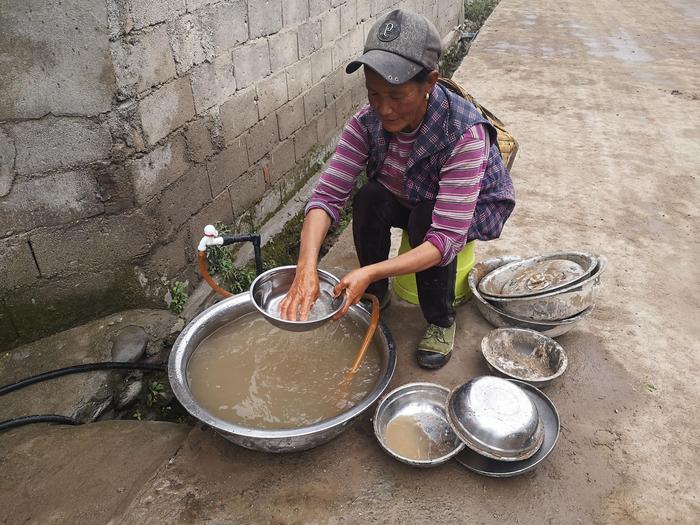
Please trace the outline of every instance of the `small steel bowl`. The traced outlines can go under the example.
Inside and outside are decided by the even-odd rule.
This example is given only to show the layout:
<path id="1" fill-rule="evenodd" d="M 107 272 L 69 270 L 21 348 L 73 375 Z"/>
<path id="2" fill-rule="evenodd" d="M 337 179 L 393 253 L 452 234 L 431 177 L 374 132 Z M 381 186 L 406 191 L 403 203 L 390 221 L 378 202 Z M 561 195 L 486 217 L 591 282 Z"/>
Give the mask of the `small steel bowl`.
<path id="1" fill-rule="evenodd" d="M 281 318 L 279 311 L 279 305 L 290 289 L 296 273 L 296 266 L 283 266 L 271 269 L 259 275 L 252 283 L 250 289 L 251 300 L 256 309 L 272 324 L 284 330 L 299 332 L 315 329 L 327 322 L 343 308 L 344 300 L 333 296 L 333 290 L 340 280 L 326 271 L 318 270 L 320 290 L 318 299 L 314 303 L 307 320 L 303 321 L 294 321 Z"/>
<path id="2" fill-rule="evenodd" d="M 389 393 L 378 403 L 374 418 L 374 432 L 380 444 L 387 453 L 398 460 L 413 466 L 422 467 L 431 467 L 444 463 L 460 452 L 466 446 L 458 437 L 450 426 L 445 413 L 446 404 L 449 393 L 448 389 L 432 383 L 411 383 L 400 386 Z M 418 454 L 409 453 L 421 445 L 420 440 L 424 446 L 429 441 L 430 446 L 427 452 L 428 459 L 415 458 Z M 391 439 L 398 434 L 402 439 L 399 444 Z M 397 425 L 393 432 L 392 425 Z"/>
<path id="3" fill-rule="evenodd" d="M 497 327 L 517 327 L 533 329 L 550 337 L 557 337 L 571 330 L 573 326 L 593 311 L 593 306 L 573 317 L 557 321 L 542 322 L 525 319 L 510 315 L 500 310 L 484 299 L 477 288 L 481 279 L 491 271 L 510 262 L 521 260 L 521 258 L 513 256 L 505 256 L 486 260 L 476 264 L 468 275 L 468 284 L 478 310 L 487 321 Z"/>
<path id="4" fill-rule="evenodd" d="M 526 382 L 539 388 L 544 387 L 563 374 L 568 365 L 568 359 L 561 345 L 554 340 L 534 330 L 515 328 L 501 328 L 492 331 L 483 338 L 481 344 L 481 351 L 488 364 L 490 369 L 504 376 Z"/>
<path id="5" fill-rule="evenodd" d="M 544 438 L 543 424 L 533 401 L 522 388 L 506 379 L 492 376 L 484 376 L 475 378 L 456 388 L 449 394 L 447 415 L 450 424 L 460 438 L 471 449 L 486 457 L 503 461 L 520 461 L 533 456 L 541 446 Z"/>

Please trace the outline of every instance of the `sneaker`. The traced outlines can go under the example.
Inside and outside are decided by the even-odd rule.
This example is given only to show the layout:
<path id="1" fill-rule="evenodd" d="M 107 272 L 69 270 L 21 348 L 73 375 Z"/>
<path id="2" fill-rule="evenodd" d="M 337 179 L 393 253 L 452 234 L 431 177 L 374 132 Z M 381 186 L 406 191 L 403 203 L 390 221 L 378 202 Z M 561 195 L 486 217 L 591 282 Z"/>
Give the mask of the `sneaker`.
<path id="1" fill-rule="evenodd" d="M 380 299 L 380 312 L 383 312 L 391 303 L 391 294 L 387 291 L 383 298 Z M 372 311 L 372 302 L 366 299 L 361 299 L 360 304 L 371 313 Z"/>
<path id="2" fill-rule="evenodd" d="M 454 322 L 450 328 L 444 328 L 433 324 L 429 324 L 422 339 L 418 345 L 416 356 L 419 365 L 424 368 L 436 369 L 441 367 L 449 361 L 454 345 L 454 340 L 456 325 Z"/>

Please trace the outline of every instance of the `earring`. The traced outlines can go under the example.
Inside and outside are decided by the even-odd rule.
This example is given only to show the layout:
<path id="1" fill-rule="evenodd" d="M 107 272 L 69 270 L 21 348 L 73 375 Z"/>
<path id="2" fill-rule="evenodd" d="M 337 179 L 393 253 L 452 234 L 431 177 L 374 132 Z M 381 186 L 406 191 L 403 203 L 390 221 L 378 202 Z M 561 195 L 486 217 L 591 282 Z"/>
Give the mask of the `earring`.
<path id="1" fill-rule="evenodd" d="M 428 101 L 429 99 L 429 93 L 426 93 L 425 96 L 425 100 Z"/>

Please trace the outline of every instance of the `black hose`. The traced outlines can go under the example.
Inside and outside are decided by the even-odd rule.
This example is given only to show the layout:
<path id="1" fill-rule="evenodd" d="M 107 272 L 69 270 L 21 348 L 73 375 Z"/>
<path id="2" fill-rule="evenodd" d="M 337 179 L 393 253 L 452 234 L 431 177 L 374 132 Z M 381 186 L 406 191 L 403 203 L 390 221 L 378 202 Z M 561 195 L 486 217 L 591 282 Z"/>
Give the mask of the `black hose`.
<path id="1" fill-rule="evenodd" d="M 29 416 L 25 416 L 0 422 L 0 432 L 14 428 L 35 423 L 56 423 L 72 425 L 80 425 L 80 422 L 72 418 L 61 415 L 33 415 Z"/>
<path id="2" fill-rule="evenodd" d="M 91 371 L 120 369 L 125 370 L 138 370 L 165 371 L 165 366 L 156 364 L 146 363 L 110 362 L 98 362 L 72 366 L 54 370 L 23 379 L 14 383 L 0 387 L 0 396 L 31 385 L 37 383 L 66 375 Z"/>

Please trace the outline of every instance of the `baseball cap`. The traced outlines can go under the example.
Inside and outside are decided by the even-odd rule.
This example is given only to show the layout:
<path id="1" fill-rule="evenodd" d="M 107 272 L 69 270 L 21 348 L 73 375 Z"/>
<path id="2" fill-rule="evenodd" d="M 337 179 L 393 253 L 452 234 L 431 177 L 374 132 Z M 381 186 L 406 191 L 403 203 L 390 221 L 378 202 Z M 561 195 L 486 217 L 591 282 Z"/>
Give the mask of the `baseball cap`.
<path id="1" fill-rule="evenodd" d="M 346 66 L 346 73 L 352 73 L 362 65 L 367 65 L 381 75 L 390 84 L 401 84 L 409 80 L 424 68 L 431 70 L 438 70 L 438 60 L 441 53 L 441 38 L 435 26 L 424 17 L 408 10 L 398 9 L 392 11 L 377 21 L 370 30 L 365 43 L 363 55 Z"/>

